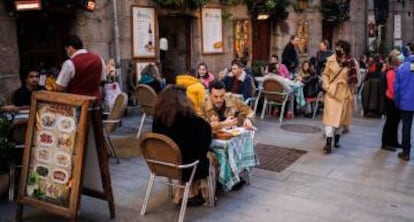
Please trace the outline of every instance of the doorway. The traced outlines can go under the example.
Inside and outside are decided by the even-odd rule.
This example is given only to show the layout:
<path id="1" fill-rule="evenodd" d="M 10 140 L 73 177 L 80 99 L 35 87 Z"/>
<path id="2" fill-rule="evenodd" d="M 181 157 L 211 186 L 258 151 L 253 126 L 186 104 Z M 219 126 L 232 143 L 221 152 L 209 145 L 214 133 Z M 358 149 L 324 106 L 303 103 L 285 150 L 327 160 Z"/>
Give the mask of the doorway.
<path id="1" fill-rule="evenodd" d="M 264 61 L 268 61 L 270 54 L 270 24 L 269 20 L 252 20 L 252 36 L 253 34 L 252 41 L 252 60 L 255 61 L 259 60 Z"/>
<path id="2" fill-rule="evenodd" d="M 329 23 L 325 21 L 323 21 L 322 26 L 322 35 L 323 39 L 321 40 L 328 40 L 329 42 L 329 48 L 332 49 L 333 43 L 332 44 L 333 38 L 333 33 L 334 27 L 335 27 L 333 23 Z"/>
<path id="3" fill-rule="evenodd" d="M 26 12 L 24 13 L 20 13 L 17 20 L 17 34 L 20 59 L 20 70 L 24 70 L 28 68 L 36 68 L 48 70 L 53 67 L 57 68 L 61 66 L 62 62 L 67 58 L 63 46 L 63 42 L 66 35 L 68 35 L 71 21 L 70 16 L 53 13 L 33 12 Z"/>
<path id="4" fill-rule="evenodd" d="M 168 42 L 168 50 L 160 52 L 161 68 L 162 73 L 167 83 L 175 83 L 175 77 L 179 74 L 187 72 L 191 67 L 191 39 L 192 28 L 191 24 L 193 19 L 191 16 L 183 15 L 178 15 L 174 14 L 174 15 L 159 16 L 158 20 L 159 28 L 159 38 L 166 38 Z"/>

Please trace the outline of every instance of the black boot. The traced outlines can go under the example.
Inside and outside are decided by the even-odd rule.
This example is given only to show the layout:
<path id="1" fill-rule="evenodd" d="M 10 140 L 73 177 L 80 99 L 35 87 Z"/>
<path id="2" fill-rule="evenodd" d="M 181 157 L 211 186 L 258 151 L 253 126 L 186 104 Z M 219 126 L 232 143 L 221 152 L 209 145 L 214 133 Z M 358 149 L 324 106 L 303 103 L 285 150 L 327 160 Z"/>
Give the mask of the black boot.
<path id="1" fill-rule="evenodd" d="M 330 153 L 331 152 L 332 142 L 332 137 L 327 137 L 326 140 L 326 144 L 323 149 L 326 154 Z"/>
<path id="2" fill-rule="evenodd" d="M 340 135 L 335 135 L 334 146 L 336 148 L 340 148 L 339 139 L 340 141 Z"/>

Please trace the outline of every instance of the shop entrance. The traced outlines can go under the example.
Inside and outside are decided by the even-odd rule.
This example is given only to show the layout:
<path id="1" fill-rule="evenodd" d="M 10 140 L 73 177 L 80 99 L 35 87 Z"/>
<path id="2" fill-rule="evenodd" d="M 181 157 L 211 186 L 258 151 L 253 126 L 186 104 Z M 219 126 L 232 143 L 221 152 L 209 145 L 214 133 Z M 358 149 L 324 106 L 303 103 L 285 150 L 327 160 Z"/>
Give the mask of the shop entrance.
<path id="1" fill-rule="evenodd" d="M 57 68 L 61 66 L 62 62 L 67 58 L 63 46 L 63 40 L 67 34 L 68 36 L 71 20 L 71 16 L 49 12 L 50 13 L 38 12 L 27 12 L 23 13 L 20 13 L 17 19 L 17 34 L 20 59 L 20 67 L 22 71 L 28 68 L 39 68 L 47 70 L 51 68 Z"/>
<path id="2" fill-rule="evenodd" d="M 175 78 L 177 74 L 184 73 L 191 68 L 191 38 L 192 28 L 191 23 L 193 18 L 189 16 L 185 15 L 177 15 L 173 15 L 159 16 L 159 38 L 165 38 L 168 42 L 168 50 L 160 50 L 161 70 L 163 75 L 166 79 L 167 83 L 171 83 L 175 82 Z"/>
<path id="3" fill-rule="evenodd" d="M 332 48 L 333 46 L 333 36 L 334 24 L 323 21 L 322 26 L 322 30 L 323 40 L 328 40 L 329 42 L 329 48 Z"/>
<path id="4" fill-rule="evenodd" d="M 270 56 L 270 24 L 269 20 L 252 20 L 252 36 L 253 34 L 252 41 L 252 46 L 253 50 L 252 55 L 252 60 L 255 61 L 260 60 L 264 61 L 268 61 Z"/>

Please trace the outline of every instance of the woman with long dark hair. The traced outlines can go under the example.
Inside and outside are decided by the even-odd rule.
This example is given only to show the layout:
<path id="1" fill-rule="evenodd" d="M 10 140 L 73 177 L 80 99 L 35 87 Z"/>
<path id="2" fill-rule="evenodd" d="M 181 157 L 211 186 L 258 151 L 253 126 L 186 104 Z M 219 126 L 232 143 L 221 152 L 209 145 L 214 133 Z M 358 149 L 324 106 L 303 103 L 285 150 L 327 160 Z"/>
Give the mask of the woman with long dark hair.
<path id="1" fill-rule="evenodd" d="M 215 78 L 214 74 L 210 72 L 209 71 L 207 66 L 206 63 L 200 63 L 197 67 L 197 76 L 206 88 L 208 89 L 210 84 Z"/>
<path id="2" fill-rule="evenodd" d="M 194 183 L 197 183 L 197 180 L 206 178 L 209 174 L 209 160 L 206 156 L 210 146 L 212 135 L 212 131 L 210 125 L 203 119 L 196 114 L 193 108 L 192 103 L 187 97 L 185 88 L 177 85 L 168 85 L 158 96 L 158 98 L 154 108 L 154 119 L 152 128 L 153 132 L 163 134 L 172 139 L 178 146 L 181 152 L 183 164 L 189 164 L 199 159 L 199 163 L 194 178 Z M 189 204 L 194 203 L 197 205 L 205 201 L 201 194 L 197 195 L 193 193 L 194 197 L 193 199 L 189 199 Z M 182 176 L 182 181 L 188 181 L 191 174 L 191 170 L 184 170 Z"/>

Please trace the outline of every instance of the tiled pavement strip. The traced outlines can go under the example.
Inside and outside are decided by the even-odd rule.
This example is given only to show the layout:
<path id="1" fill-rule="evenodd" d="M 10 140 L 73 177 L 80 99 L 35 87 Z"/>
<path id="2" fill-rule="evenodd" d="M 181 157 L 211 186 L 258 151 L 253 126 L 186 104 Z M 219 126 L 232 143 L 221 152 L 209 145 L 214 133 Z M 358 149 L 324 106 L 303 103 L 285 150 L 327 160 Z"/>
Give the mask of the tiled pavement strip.
<path id="1" fill-rule="evenodd" d="M 301 134 L 282 130 L 276 118 L 268 117 L 263 120 L 257 120 L 258 131 L 254 142 L 298 149 L 309 151 L 281 173 L 254 168 L 251 184 L 238 191 L 220 194 L 216 208 L 200 207 L 187 209 L 185 221 L 196 221 L 255 222 L 260 221 L 279 222 L 311 222 L 356 221 L 367 222 L 390 221 L 414 221 L 414 160 L 408 163 L 398 160 L 395 153 L 379 150 L 383 119 L 371 119 L 356 117 L 349 133 L 341 138 L 341 149 L 334 149 L 328 157 L 321 152 L 324 141 L 322 133 L 310 134 Z M 82 197 L 79 221 L 125 221 L 162 222 L 177 221 L 179 209 L 168 199 L 166 186 L 155 183 L 146 216 L 139 216 L 139 210 L 143 201 L 149 175 L 149 171 L 142 158 L 121 159 L 121 164 L 117 165 L 112 158 L 110 165 L 117 215 L 116 219 L 110 220 L 107 204 L 100 200 L 84 196 Z M 26 207 L 24 217 L 26 221 L 45 222 L 66 220 Z M 0 199 L 0 221 L 14 221 L 15 205 L 8 202 L 5 196 Z M 131 110 L 123 122 L 123 127 L 138 128 L 141 113 Z M 317 121 L 300 117 L 286 122 L 307 124 L 322 127 L 319 115 Z M 151 119 L 144 125 L 144 131 L 150 130 Z M 116 134 L 115 136 L 128 136 Z"/>

